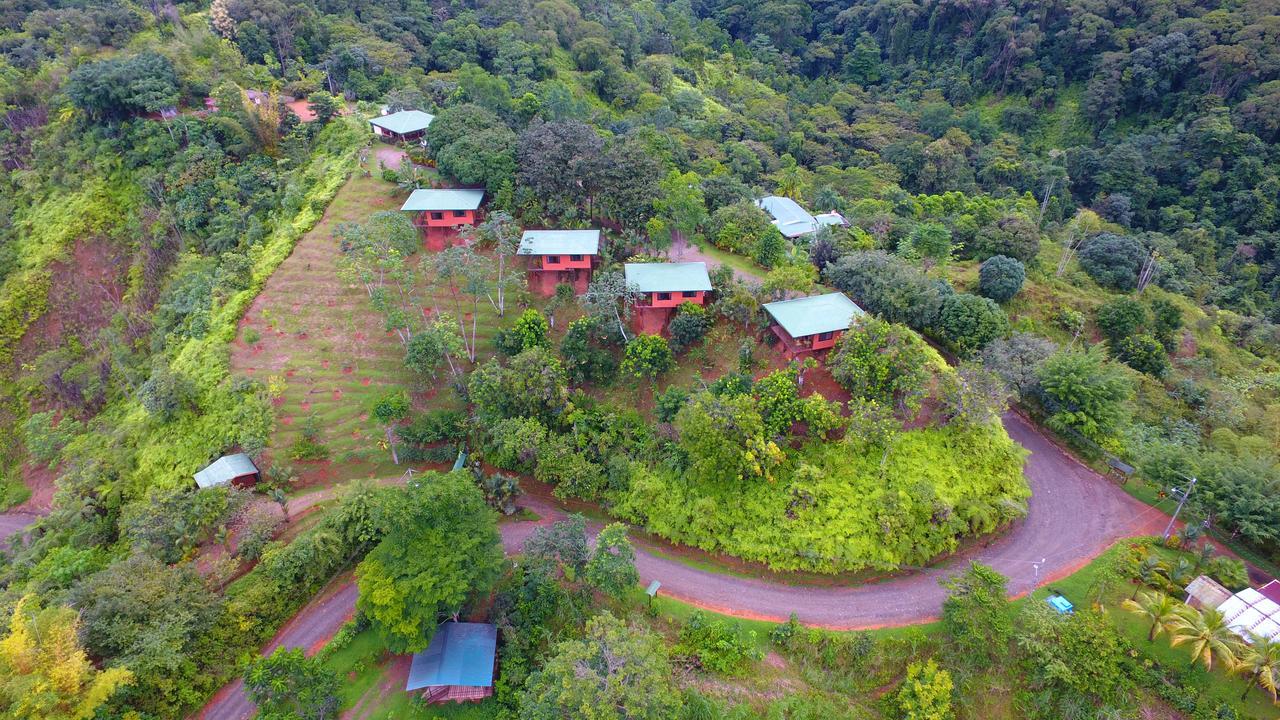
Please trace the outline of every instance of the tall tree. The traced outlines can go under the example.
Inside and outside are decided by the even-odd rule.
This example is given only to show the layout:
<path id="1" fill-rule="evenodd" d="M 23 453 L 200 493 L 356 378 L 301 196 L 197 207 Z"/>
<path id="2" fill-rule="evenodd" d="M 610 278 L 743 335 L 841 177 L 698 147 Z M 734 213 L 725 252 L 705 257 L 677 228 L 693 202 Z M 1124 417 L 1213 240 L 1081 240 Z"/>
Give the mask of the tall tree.
<path id="1" fill-rule="evenodd" d="M 301 649 L 279 647 L 269 656 L 257 659 L 251 663 L 244 676 L 244 686 L 249 699 L 257 706 L 261 720 L 330 720 L 336 717 L 340 700 L 338 693 L 341 687 L 340 679 L 315 658 L 308 658 Z"/>
<path id="2" fill-rule="evenodd" d="M 559 720 L 570 717 L 592 720 L 665 720 L 678 715 L 680 701 L 671 684 L 671 673 L 665 649 L 658 637 L 646 631 L 633 628 L 606 612 L 588 620 L 583 638 L 564 641 L 553 647 L 551 655 L 540 669 L 531 676 L 520 696 L 520 716 L 529 720 Z"/>
<path id="3" fill-rule="evenodd" d="M 129 670 L 117 667 L 99 671 L 91 663 L 77 637 L 79 626 L 76 612 L 68 606 L 41 608 L 36 597 L 29 595 L 19 600 L 10 619 L 8 636 L 0 641 L 0 708 L 8 718 L 31 720 L 88 720 L 121 688 L 132 682 L 133 676 Z"/>
<path id="4" fill-rule="evenodd" d="M 497 578 L 503 561 L 495 514 L 487 505 L 482 493 L 464 470 L 443 475 L 435 472 L 417 475 L 401 493 L 381 509 L 382 524 L 388 529 L 383 539 L 356 568 L 359 595 L 357 606 L 390 650 L 397 653 L 418 652 L 428 645 L 440 620 L 457 616 L 469 596 L 488 592 Z"/>

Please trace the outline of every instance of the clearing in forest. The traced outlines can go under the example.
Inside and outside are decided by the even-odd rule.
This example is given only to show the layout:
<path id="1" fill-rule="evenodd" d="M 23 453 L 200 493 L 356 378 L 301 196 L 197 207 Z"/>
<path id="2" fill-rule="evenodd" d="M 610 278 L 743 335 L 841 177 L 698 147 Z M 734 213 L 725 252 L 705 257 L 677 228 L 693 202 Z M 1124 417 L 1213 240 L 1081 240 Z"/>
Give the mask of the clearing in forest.
<path id="1" fill-rule="evenodd" d="M 245 316 L 232 351 L 232 367 L 235 374 L 259 379 L 275 392 L 277 422 L 267 449 L 272 461 L 292 464 L 304 484 L 327 484 L 359 477 L 378 477 L 401 473 L 380 443 L 384 432 L 368 414 L 374 398 L 389 387 L 413 387 L 413 378 L 403 364 L 404 352 L 398 337 L 384 330 L 383 319 L 373 310 L 362 287 L 342 281 L 338 269 L 339 247 L 333 231 L 343 222 L 362 222 L 375 212 L 398 209 L 404 200 L 395 185 L 375 176 L 365 177 L 358 170 L 334 198 L 321 222 L 299 241 L 290 257 L 276 271 Z M 328 460 L 296 461 L 290 457 L 291 449 L 301 437 L 310 417 L 318 432 L 318 441 L 330 451 Z M 436 390 L 429 388 L 414 395 L 416 406 Z M 425 290 L 424 304 L 443 301 Z M 482 309 L 480 320 L 488 328 L 492 317 Z"/>

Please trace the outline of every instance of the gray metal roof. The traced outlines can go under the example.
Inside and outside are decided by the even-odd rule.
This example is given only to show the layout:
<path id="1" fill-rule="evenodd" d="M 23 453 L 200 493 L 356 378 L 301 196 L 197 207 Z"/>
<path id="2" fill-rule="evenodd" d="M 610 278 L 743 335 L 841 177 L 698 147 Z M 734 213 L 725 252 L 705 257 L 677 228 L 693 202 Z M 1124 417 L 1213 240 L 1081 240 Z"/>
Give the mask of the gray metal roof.
<path id="1" fill-rule="evenodd" d="M 599 251 L 600 230 L 596 229 L 586 230 L 532 230 L 524 232 L 517 254 L 522 255 L 596 255 Z"/>
<path id="2" fill-rule="evenodd" d="M 248 456 L 241 453 L 221 457 L 194 475 L 195 481 L 200 488 L 206 488 L 226 484 L 239 477 L 260 472 L 256 466 Z"/>
<path id="3" fill-rule="evenodd" d="M 434 115 L 418 110 L 405 110 L 369 119 L 370 124 L 381 127 L 396 134 L 406 134 L 425 130 L 434 119 Z"/>
<path id="4" fill-rule="evenodd" d="M 405 691 L 437 686 L 490 687 L 493 683 L 493 674 L 496 646 L 496 627 L 491 624 L 446 622 L 438 627 L 427 649 L 413 656 Z"/>
<path id="5" fill-rule="evenodd" d="M 759 199 L 756 204 L 773 218 L 773 224 L 785 237 L 792 238 L 814 232 L 818 224 L 814 217 L 793 200 L 789 198 L 780 196 L 769 196 Z"/>
<path id="6" fill-rule="evenodd" d="M 474 210 L 478 208 L 484 197 L 484 189 L 416 189 L 402 206 L 401 211 L 436 211 L 459 210 Z"/>
<path id="7" fill-rule="evenodd" d="M 705 262 L 683 262 L 679 263 L 625 263 L 624 274 L 628 285 L 641 292 L 708 291 L 712 290 Z"/>
<path id="8" fill-rule="evenodd" d="M 765 304 L 764 308 L 791 337 L 798 338 L 828 332 L 847 330 L 855 317 L 866 314 L 862 309 L 842 293 L 837 292 L 822 295 L 812 296 Z"/>
<path id="9" fill-rule="evenodd" d="M 843 226 L 848 224 L 845 218 L 840 213 L 832 211 L 828 213 L 820 214 L 813 217 L 818 225 L 835 226 Z"/>

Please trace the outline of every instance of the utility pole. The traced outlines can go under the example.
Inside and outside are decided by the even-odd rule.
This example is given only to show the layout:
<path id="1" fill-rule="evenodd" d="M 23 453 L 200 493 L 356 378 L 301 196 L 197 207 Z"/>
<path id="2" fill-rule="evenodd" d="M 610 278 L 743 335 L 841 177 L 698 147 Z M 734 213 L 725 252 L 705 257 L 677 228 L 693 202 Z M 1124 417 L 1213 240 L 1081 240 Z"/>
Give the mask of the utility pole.
<path id="1" fill-rule="evenodd" d="M 1195 486 L 1197 479 L 1194 477 L 1190 477 L 1188 486 L 1183 492 L 1178 505 L 1166 528 L 1163 537 L 1163 541 L 1167 542 L 1171 534 L 1175 522 Z M 1176 492 L 1176 487 L 1172 490 Z"/>

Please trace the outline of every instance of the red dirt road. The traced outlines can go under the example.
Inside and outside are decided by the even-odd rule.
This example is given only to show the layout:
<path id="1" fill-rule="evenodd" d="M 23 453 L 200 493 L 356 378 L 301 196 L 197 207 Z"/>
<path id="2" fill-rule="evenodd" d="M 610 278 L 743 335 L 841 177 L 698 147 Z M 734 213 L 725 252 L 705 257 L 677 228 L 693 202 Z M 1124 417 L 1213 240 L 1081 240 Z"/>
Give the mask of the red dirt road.
<path id="1" fill-rule="evenodd" d="M 1003 421 L 1010 436 L 1030 451 L 1025 471 L 1033 492 L 1027 517 L 986 545 L 971 548 L 938 567 L 876 583 L 854 587 L 803 587 L 700 569 L 637 547 L 637 565 L 643 585 L 655 579 L 662 582 L 661 593 L 704 608 L 735 616 L 783 622 L 793 611 L 804 623 L 838 629 L 855 629 L 914 624 L 937 618 L 946 592 L 938 581 L 959 570 L 970 560 L 986 563 L 1008 577 L 1010 590 L 1016 596 L 1065 576 L 1083 566 L 1117 540 L 1127 537 L 1162 533 L 1168 518 L 1162 510 L 1144 505 L 1058 448 L 1021 416 L 1009 412 Z M 267 652 L 279 645 L 317 649 L 352 614 L 357 593 L 350 581 L 311 603 L 284 627 Z M 527 497 L 523 503 L 542 517 L 536 522 L 508 522 L 500 525 L 505 550 L 516 553 L 536 527 L 563 518 L 566 513 L 540 498 Z M 200 716 L 204 720 L 244 720 L 253 714 L 238 681 L 218 692 Z"/>

